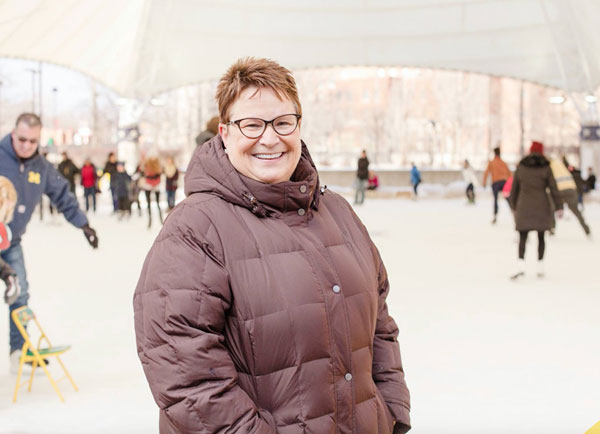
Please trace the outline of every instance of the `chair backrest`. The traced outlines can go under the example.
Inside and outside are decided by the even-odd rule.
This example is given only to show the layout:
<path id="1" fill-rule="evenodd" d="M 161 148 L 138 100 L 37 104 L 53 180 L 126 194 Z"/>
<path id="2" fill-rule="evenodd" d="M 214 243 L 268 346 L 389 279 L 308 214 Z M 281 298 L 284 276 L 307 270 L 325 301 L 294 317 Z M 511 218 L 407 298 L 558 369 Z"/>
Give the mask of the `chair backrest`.
<path id="1" fill-rule="evenodd" d="M 19 323 L 24 327 L 26 327 L 29 321 L 33 319 L 35 320 L 35 315 L 31 309 L 27 306 L 23 306 L 23 307 L 17 309 L 12 313 L 13 317 L 13 320 L 17 319 Z"/>

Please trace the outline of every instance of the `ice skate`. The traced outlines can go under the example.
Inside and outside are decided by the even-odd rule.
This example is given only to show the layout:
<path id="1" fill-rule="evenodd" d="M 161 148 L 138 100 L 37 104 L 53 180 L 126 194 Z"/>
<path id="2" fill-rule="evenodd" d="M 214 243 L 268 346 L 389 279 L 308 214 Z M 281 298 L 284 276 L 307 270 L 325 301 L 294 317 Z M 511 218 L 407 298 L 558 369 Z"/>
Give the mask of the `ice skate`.
<path id="1" fill-rule="evenodd" d="M 512 275 L 511 274 L 510 279 L 514 281 L 523 278 L 525 275 L 525 264 L 523 259 L 519 259 L 517 264 L 517 268 L 516 272 Z"/>
<path id="2" fill-rule="evenodd" d="M 538 278 L 542 278 L 545 277 L 545 271 L 544 262 L 543 260 L 539 260 L 537 264 L 537 270 L 536 274 Z"/>
<path id="3" fill-rule="evenodd" d="M 493 219 L 491 223 L 493 224 L 491 225 L 495 225 L 497 222 L 497 217 L 498 216 L 494 215 Z"/>

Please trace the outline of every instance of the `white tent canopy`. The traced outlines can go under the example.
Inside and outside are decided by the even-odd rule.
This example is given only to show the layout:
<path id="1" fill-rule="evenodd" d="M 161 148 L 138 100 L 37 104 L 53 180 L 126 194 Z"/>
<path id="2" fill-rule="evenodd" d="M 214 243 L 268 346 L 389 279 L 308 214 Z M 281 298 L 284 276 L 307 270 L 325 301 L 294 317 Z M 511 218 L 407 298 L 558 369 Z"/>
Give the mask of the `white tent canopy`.
<path id="1" fill-rule="evenodd" d="M 600 0 L 303 0 L 292 2 L 273 0 L 5 0 L 0 2 L 0 57 L 16 57 L 58 64 L 83 72 L 124 96 L 145 98 L 171 88 L 219 77 L 234 60 L 243 56 L 271 57 L 290 69 L 336 66 L 412 66 L 464 70 L 527 80 L 572 91 L 593 92 L 600 84 Z"/>

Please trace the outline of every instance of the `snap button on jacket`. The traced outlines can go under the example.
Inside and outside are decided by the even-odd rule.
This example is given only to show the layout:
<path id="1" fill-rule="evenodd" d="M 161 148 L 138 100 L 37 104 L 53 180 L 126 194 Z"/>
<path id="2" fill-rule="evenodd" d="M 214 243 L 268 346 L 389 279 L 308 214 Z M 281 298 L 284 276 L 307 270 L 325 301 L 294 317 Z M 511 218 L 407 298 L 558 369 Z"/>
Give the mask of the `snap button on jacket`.
<path id="1" fill-rule="evenodd" d="M 137 350 L 156 403 L 160 408 L 160 433 L 242 433 L 271 434 L 330 433 L 385 434 L 406 432 L 409 428 L 409 396 L 405 381 L 397 338 L 398 329 L 385 304 L 389 288 L 385 267 L 364 226 L 343 197 L 319 187 L 317 172 L 304 143 L 300 161 L 290 181 L 268 185 L 246 178 L 235 170 L 225 154 L 219 135 L 195 151 L 185 178 L 186 199 L 171 212 L 145 260 L 134 298 Z"/>

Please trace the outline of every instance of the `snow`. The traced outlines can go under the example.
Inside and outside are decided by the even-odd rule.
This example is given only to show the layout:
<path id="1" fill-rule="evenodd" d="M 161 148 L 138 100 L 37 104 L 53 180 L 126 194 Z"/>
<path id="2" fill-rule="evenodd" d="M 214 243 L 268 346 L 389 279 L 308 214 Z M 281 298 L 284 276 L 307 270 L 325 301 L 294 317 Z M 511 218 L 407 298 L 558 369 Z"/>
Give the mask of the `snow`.
<path id="1" fill-rule="evenodd" d="M 369 200 L 357 210 L 382 253 L 390 278 L 391 292 L 387 303 L 400 328 L 400 342 L 407 380 L 412 396 L 412 421 L 414 434 L 453 433 L 519 434 L 584 432 L 600 419 L 600 317 L 599 240 L 587 240 L 573 215 L 559 221 L 556 236 L 547 240 L 546 277 L 539 280 L 534 274 L 537 238 L 532 235 L 527 247 L 528 275 L 519 283 L 508 280 L 516 265 L 517 245 L 507 204 L 501 203 L 498 225 L 490 225 L 492 206 L 490 197 L 483 194 L 476 206 L 466 206 L 464 199 Z M 63 359 L 81 391 L 75 392 L 66 380 L 58 383 L 67 403 L 61 403 L 44 376 L 36 376 L 31 393 L 22 388 L 16 404 L 11 401 L 16 376 L 8 374 L 8 357 L 0 357 L 0 434 L 44 434 L 157 433 L 158 414 L 136 353 L 133 323 L 132 296 L 144 257 L 159 229 L 157 224 L 148 231 L 145 217 L 135 215 L 128 221 L 117 221 L 104 201 L 97 213 L 90 216 L 91 224 L 98 232 L 101 248 L 92 251 L 81 232 L 67 223 L 51 224 L 48 218 L 42 223 L 35 215 L 23 240 L 30 287 L 30 303 L 54 344 L 72 344 Z M 592 202 L 584 211 L 593 231 L 600 231 L 600 205 Z M 0 348 L 8 348 L 8 308 L 3 308 L 5 319 L 0 321 Z M 58 374 L 56 362 L 49 367 Z"/>

